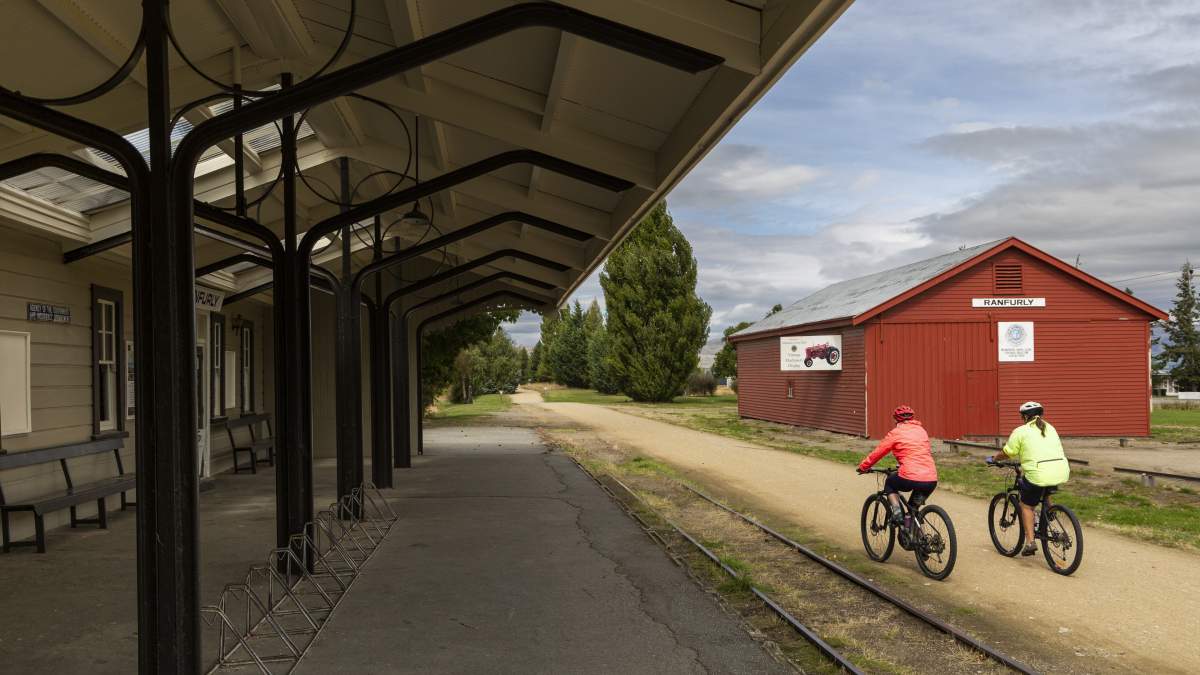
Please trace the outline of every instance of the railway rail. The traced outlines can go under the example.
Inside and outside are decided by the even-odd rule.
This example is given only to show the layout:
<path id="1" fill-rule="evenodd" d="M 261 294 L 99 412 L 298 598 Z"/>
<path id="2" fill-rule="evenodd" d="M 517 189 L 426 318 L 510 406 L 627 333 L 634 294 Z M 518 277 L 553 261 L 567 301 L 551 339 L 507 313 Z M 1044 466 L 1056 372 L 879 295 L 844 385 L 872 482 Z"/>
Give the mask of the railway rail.
<path id="1" fill-rule="evenodd" d="M 933 616 L 865 578 L 793 540 L 753 518 L 741 513 L 700 491 L 685 484 L 681 484 L 685 489 L 733 516 L 749 524 L 841 577 L 868 591 L 915 618 L 952 637 L 958 642 L 991 658 L 1020 673 L 1034 675 L 1039 672 L 1022 662 L 1006 655 L 978 640 L 969 634 Z"/>
<path id="2" fill-rule="evenodd" d="M 1026 675 L 1035 675 L 1039 672 L 1028 665 L 999 651 L 912 604 L 839 564 L 753 518 L 737 511 L 704 493 L 683 483 L 676 483 L 682 488 L 719 509 L 753 527 L 845 580 L 859 587 L 934 629 L 949 636 L 959 643 L 1016 672 Z M 768 595 L 751 585 L 750 589 L 764 605 L 792 628 L 828 659 L 846 672 L 854 673 L 862 672 L 854 663 L 824 640 L 810 627 L 804 624 Z M 640 496 L 618 479 L 610 475 L 598 477 L 576 462 L 618 505 L 637 521 L 650 537 L 669 549 L 669 543 L 624 500 L 614 492 L 614 487 L 635 500 L 648 510 L 654 511 Z M 668 527 L 731 577 L 740 580 L 741 574 L 730 566 L 693 536 L 660 514 Z"/>

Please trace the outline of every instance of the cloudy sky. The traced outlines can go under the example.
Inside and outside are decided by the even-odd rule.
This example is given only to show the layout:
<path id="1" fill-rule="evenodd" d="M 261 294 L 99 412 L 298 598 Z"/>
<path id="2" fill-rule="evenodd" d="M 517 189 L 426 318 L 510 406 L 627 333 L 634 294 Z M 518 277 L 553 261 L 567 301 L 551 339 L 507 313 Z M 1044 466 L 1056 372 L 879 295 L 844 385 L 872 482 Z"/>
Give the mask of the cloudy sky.
<path id="1" fill-rule="evenodd" d="M 674 220 L 692 242 L 699 265 L 699 293 L 713 308 L 711 335 L 740 320 L 757 320 L 777 301 L 787 305 L 826 284 L 1013 234 L 1081 267 L 1162 307 L 1169 306 L 1176 272 L 1185 259 L 1200 259 L 1200 2 L 1181 0 L 1010 0 L 984 3 L 955 0 L 859 0 L 667 198 Z M 518 342 L 531 346 L 538 338 L 538 317 L 529 315 L 507 328 Z M 603 295 L 594 276 L 574 296 L 585 303 Z"/>

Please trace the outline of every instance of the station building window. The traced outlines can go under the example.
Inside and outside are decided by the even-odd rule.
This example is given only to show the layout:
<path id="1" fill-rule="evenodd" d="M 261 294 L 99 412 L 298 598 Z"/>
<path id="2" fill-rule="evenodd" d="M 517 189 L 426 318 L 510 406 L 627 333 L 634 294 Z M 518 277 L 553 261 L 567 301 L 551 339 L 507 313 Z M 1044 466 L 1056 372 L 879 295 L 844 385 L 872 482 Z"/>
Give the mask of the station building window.
<path id="1" fill-rule="evenodd" d="M 210 317 L 210 359 L 211 369 L 210 396 L 210 409 L 212 417 L 224 417 L 228 405 L 226 398 L 224 355 L 225 317 L 220 314 L 212 313 Z"/>
<path id="2" fill-rule="evenodd" d="M 23 332 L 0 331 L 0 436 L 7 436 L 32 432 L 31 415 L 30 333 Z"/>
<path id="3" fill-rule="evenodd" d="M 92 285 L 92 340 L 93 362 L 93 432 L 98 435 L 125 429 L 125 391 L 123 379 L 123 296 L 120 291 Z"/>

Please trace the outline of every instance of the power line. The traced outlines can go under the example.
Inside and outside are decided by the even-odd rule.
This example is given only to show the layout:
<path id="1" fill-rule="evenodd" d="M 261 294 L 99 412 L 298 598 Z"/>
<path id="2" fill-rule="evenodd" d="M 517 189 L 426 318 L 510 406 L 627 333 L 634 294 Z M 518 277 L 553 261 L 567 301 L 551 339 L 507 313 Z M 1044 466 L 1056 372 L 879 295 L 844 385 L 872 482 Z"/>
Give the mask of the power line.
<path id="1" fill-rule="evenodd" d="M 1178 270 L 1169 270 L 1145 275 L 1111 281 L 1114 284 L 1160 276 L 1168 274 L 1174 274 L 1178 272 Z"/>

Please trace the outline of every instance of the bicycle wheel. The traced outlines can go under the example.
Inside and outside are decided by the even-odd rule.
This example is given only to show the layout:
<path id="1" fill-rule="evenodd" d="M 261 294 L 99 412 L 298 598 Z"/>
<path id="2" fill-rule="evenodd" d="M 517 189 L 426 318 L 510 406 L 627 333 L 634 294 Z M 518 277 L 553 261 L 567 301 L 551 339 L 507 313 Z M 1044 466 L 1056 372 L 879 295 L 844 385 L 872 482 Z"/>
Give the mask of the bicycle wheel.
<path id="1" fill-rule="evenodd" d="M 1042 548 L 1045 559 L 1053 571 L 1064 576 L 1073 574 L 1081 564 L 1083 556 L 1083 542 L 1081 526 L 1076 516 L 1069 508 L 1059 505 L 1053 505 L 1045 515 L 1045 531 L 1042 540 Z"/>
<path id="2" fill-rule="evenodd" d="M 921 511 L 921 518 L 919 538 L 914 549 L 919 567 L 927 577 L 940 581 L 945 579 L 953 572 L 957 551 L 956 536 L 952 521 L 944 509 L 935 505 L 927 505 Z"/>
<path id="3" fill-rule="evenodd" d="M 989 532 L 994 547 L 1004 556 L 1013 557 L 1020 551 L 1024 540 L 1024 528 L 1019 515 L 1019 500 L 1015 493 L 1001 493 L 994 496 L 991 501 L 988 512 L 989 524 Z"/>
<path id="4" fill-rule="evenodd" d="M 869 496 L 864 504 L 861 517 L 861 531 L 864 548 L 871 559 L 878 562 L 884 562 L 889 558 L 893 550 L 895 542 L 895 530 L 890 521 L 890 509 L 886 498 L 877 494 Z"/>

